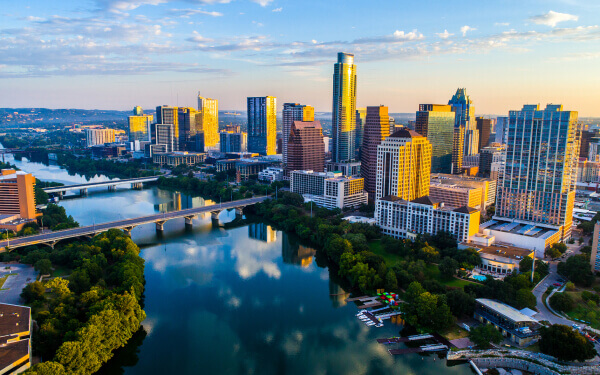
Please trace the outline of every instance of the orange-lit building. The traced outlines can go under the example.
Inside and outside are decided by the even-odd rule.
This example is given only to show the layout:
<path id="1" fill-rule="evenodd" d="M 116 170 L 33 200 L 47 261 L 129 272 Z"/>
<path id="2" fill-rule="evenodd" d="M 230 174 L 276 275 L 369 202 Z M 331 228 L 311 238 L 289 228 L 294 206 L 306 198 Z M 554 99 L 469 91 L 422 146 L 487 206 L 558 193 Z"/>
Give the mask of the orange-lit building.
<path id="1" fill-rule="evenodd" d="M 35 185 L 35 179 L 33 175 L 22 171 L 17 171 L 10 169 L 5 169 L 1 171 L 0 180 L 0 215 L 19 215 L 21 219 L 36 219 L 36 209 L 34 189 Z"/>

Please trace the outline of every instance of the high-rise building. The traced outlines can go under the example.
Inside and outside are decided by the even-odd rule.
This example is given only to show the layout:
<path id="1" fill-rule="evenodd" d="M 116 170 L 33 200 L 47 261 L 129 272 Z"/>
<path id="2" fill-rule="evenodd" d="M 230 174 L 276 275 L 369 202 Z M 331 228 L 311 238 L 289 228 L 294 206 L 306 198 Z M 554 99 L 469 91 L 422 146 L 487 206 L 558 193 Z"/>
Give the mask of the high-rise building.
<path id="1" fill-rule="evenodd" d="M 461 126 L 454 128 L 453 140 L 452 159 L 450 173 L 456 174 L 460 174 L 462 173 L 464 149 L 464 144 L 465 140 L 464 135 L 465 135 L 464 128 Z"/>
<path id="2" fill-rule="evenodd" d="M 355 137 L 356 119 L 356 67 L 354 63 L 354 55 L 340 52 L 338 56 L 337 62 L 334 66 L 333 85 L 332 133 L 332 161 L 338 163 L 343 163 L 355 160 L 356 141 Z"/>
<path id="3" fill-rule="evenodd" d="M 176 138 L 175 139 L 174 124 L 161 124 L 157 123 L 152 127 L 154 128 L 155 140 L 154 144 L 161 145 L 165 145 L 166 149 L 166 152 L 173 152 L 179 150 Z"/>
<path id="4" fill-rule="evenodd" d="M 455 141 L 456 135 L 460 141 L 460 134 L 455 134 L 455 115 L 450 105 L 420 104 L 419 110 L 416 114 L 415 131 L 425 137 L 430 143 L 432 148 L 431 169 L 433 173 L 452 173 L 452 170 L 460 169 L 462 165 L 456 165 L 457 160 L 453 160 L 453 152 L 455 149 Z M 462 160 L 462 148 L 460 154 L 460 160 Z"/>
<path id="5" fill-rule="evenodd" d="M 360 151 L 362 147 L 363 140 L 364 134 L 364 129 L 366 121 L 366 108 L 358 108 L 356 111 L 356 126 L 355 133 L 356 131 L 355 141 L 356 155 L 360 160 Z"/>
<path id="6" fill-rule="evenodd" d="M 276 155 L 276 98 L 271 96 L 264 97 L 247 97 L 247 104 L 248 128 L 248 151 L 265 155 Z"/>
<path id="7" fill-rule="evenodd" d="M 479 142 L 477 152 L 479 152 L 483 148 L 488 146 L 490 142 L 491 128 L 491 119 L 482 117 L 476 117 L 476 126 L 479 133 Z"/>
<path id="8" fill-rule="evenodd" d="M 575 193 L 576 170 L 579 148 L 579 132 L 578 113 L 574 111 L 564 111 L 561 105 L 548 104 L 544 110 L 540 110 L 538 105 L 525 105 L 521 111 L 509 111 L 509 120 L 506 164 L 503 178 L 499 183 L 498 189 L 495 220 L 517 223 L 532 227 L 537 226 L 552 229 L 557 232 L 556 240 L 563 240 L 570 237 L 571 231 Z"/>
<path id="9" fill-rule="evenodd" d="M 490 177 L 492 170 L 492 165 L 494 162 L 498 162 L 505 159 L 506 148 L 502 145 L 496 144 L 496 146 L 489 146 L 482 148 L 480 152 L 479 165 L 479 175 L 483 177 Z"/>
<path id="10" fill-rule="evenodd" d="M 594 227 L 592 246 L 590 257 L 591 270 L 595 273 L 600 271 L 600 253 L 599 249 L 600 245 L 600 222 L 597 222 Z"/>
<path id="11" fill-rule="evenodd" d="M 178 107 L 179 134 L 178 136 L 179 142 L 179 151 L 196 151 L 196 136 L 199 127 L 198 122 L 200 113 L 193 108 L 189 107 Z"/>
<path id="12" fill-rule="evenodd" d="M 133 115 L 135 116 L 139 116 L 143 115 L 143 110 L 141 106 L 135 106 L 133 110 Z"/>
<path id="13" fill-rule="evenodd" d="M 495 142 L 503 144 L 506 144 L 506 139 L 508 127 L 508 117 L 504 116 L 500 116 L 496 118 L 496 126 L 495 131 L 496 137 Z"/>
<path id="14" fill-rule="evenodd" d="M 457 128 L 462 127 L 464 134 L 464 155 L 473 155 L 478 153 L 479 147 L 479 131 L 477 130 L 475 116 L 475 109 L 470 98 L 467 94 L 465 88 L 458 88 L 456 92 L 447 104 L 452 105 L 452 109 L 455 113 L 455 127 Z"/>
<path id="15" fill-rule="evenodd" d="M 359 177 L 351 177 L 343 176 L 341 172 L 315 172 L 310 170 L 308 171 L 295 171 L 291 172 L 290 181 L 290 191 L 303 195 L 305 201 L 313 201 L 316 205 L 330 209 L 351 207 L 355 208 L 368 203 L 368 196 L 364 189 L 364 179 Z"/>
<path id="16" fill-rule="evenodd" d="M 9 169 L 4 169 L 0 171 L 0 215 L 7 215 L 14 216 L 18 215 L 22 219 L 36 219 L 36 208 L 34 188 L 35 186 L 35 178 L 31 174 L 21 171 L 17 171 Z"/>
<path id="17" fill-rule="evenodd" d="M 370 198 L 374 198 L 376 189 L 377 169 L 377 163 L 378 147 L 390 134 L 390 128 L 388 112 L 388 107 L 382 105 L 380 106 L 370 106 L 366 108 L 365 125 L 363 131 L 364 136 L 363 138 L 361 152 L 361 175 L 365 180 L 365 189 L 369 194 Z"/>
<path id="18" fill-rule="evenodd" d="M 199 116 L 197 131 L 203 131 L 205 140 L 204 139 L 206 149 L 214 149 L 217 147 L 219 140 L 219 124 L 218 103 L 218 99 L 205 98 L 198 94 L 198 118 Z"/>
<path id="19" fill-rule="evenodd" d="M 91 147 L 97 145 L 102 145 L 106 143 L 115 143 L 115 129 L 106 129 L 100 128 L 102 129 L 85 129 L 86 137 L 86 143 L 87 147 Z"/>
<path id="20" fill-rule="evenodd" d="M 589 145 L 592 138 L 596 134 L 592 131 L 586 130 L 582 130 L 581 135 L 580 148 L 579 157 L 586 158 L 588 158 L 589 149 Z"/>
<path id="21" fill-rule="evenodd" d="M 224 153 L 233 153 L 246 152 L 247 148 L 247 134 L 243 132 L 229 132 L 225 131 L 220 133 L 220 151 Z"/>
<path id="22" fill-rule="evenodd" d="M 141 107 L 137 106 L 134 110 L 134 115 L 128 117 L 129 133 L 129 141 L 132 142 L 138 141 L 141 142 L 150 142 L 151 127 L 154 117 L 153 115 L 144 115 L 142 111 L 140 114 Z M 140 110 L 136 112 L 136 108 Z"/>
<path id="23" fill-rule="evenodd" d="M 169 141 L 168 152 L 179 151 L 179 137 L 180 133 L 179 124 L 179 108 L 165 105 L 156 107 L 156 125 L 161 124 L 168 125 L 172 125 L 170 132 L 171 133 Z M 154 125 L 152 135 L 152 139 L 153 143 L 158 144 L 165 144 L 157 141 L 157 135 L 155 132 L 158 128 Z M 164 134 L 163 135 L 162 141 L 165 141 Z"/>
<path id="24" fill-rule="evenodd" d="M 241 133 L 241 127 L 242 126 L 238 125 L 227 124 L 223 130 L 226 132 L 237 133 Z"/>
<path id="25" fill-rule="evenodd" d="M 324 145 L 321 125 L 319 121 L 294 121 L 291 127 L 287 146 L 288 150 L 287 154 L 286 175 L 289 176 L 290 171 L 299 170 L 311 170 L 319 172 L 324 172 Z"/>
<path id="26" fill-rule="evenodd" d="M 310 122 L 314 121 L 314 109 L 312 106 L 304 105 L 297 103 L 284 103 L 282 114 L 283 119 L 282 126 L 282 148 L 283 162 L 285 165 L 288 161 L 288 156 L 287 147 L 289 139 L 291 127 L 295 121 L 303 121 Z"/>
<path id="27" fill-rule="evenodd" d="M 375 199 L 390 195 L 396 196 L 409 201 L 429 194 L 432 147 L 428 139 L 414 131 L 402 128 L 387 138 L 378 146 L 377 161 L 376 190 Z"/>

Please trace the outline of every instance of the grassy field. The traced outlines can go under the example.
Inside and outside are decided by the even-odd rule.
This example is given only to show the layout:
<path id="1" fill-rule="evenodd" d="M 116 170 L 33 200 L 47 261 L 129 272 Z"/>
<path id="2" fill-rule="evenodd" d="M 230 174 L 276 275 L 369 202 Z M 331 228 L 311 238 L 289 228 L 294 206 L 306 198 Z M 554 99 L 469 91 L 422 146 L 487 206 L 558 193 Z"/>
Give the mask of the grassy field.
<path id="1" fill-rule="evenodd" d="M 9 275 L 7 273 L 7 275 L 0 277 L 0 288 L 1 290 L 5 282 Z"/>
<path id="2" fill-rule="evenodd" d="M 453 340 L 467 337 L 469 336 L 469 332 L 455 324 L 452 325 L 452 326 L 445 330 L 438 332 L 439 334 L 449 340 Z"/>
<path id="3" fill-rule="evenodd" d="M 379 240 L 375 241 L 369 243 L 370 250 L 374 253 L 381 256 L 385 261 L 388 267 L 392 267 L 393 266 L 404 259 L 403 257 L 393 254 L 391 254 L 385 251 Z"/>

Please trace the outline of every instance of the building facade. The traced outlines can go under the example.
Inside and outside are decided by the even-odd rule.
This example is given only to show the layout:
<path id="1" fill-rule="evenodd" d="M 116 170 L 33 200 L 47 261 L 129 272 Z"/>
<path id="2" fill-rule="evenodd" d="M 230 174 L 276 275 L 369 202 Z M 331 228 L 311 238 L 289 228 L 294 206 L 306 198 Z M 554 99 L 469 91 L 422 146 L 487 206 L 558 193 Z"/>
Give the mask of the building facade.
<path id="1" fill-rule="evenodd" d="M 199 163 L 204 163 L 207 154 L 201 153 L 195 153 L 183 152 L 178 152 L 154 154 L 152 158 L 153 163 L 160 165 L 167 165 L 171 167 L 175 167 L 179 165 L 183 165 L 192 166 Z"/>
<path id="2" fill-rule="evenodd" d="M 282 153 L 284 166 L 288 161 L 287 147 L 292 126 L 295 121 L 303 121 L 310 122 L 314 121 L 314 107 L 297 103 L 284 103 L 282 113 Z"/>
<path id="3" fill-rule="evenodd" d="M 356 140 L 355 130 L 356 126 L 356 67 L 354 63 L 354 55 L 340 52 L 338 56 L 337 62 L 334 66 L 333 87 L 332 136 L 333 134 L 332 155 L 332 162 L 347 162 L 355 160 Z"/>
<path id="4" fill-rule="evenodd" d="M 414 131 L 403 128 L 387 138 L 378 146 L 377 157 L 377 167 L 375 199 L 390 195 L 396 196 L 406 200 L 412 200 L 429 194 L 432 146 L 427 139 Z"/>
<path id="5" fill-rule="evenodd" d="M 479 175 L 483 177 L 491 177 L 492 173 L 492 167 L 493 163 L 505 162 L 506 155 L 506 151 L 505 146 L 499 145 L 497 146 L 489 146 L 482 148 L 480 153 L 479 160 Z M 498 177 L 496 175 L 494 179 Z"/>
<path id="6" fill-rule="evenodd" d="M 132 142 L 138 141 L 141 142 L 150 142 L 151 127 L 154 117 L 153 115 L 145 115 L 142 114 L 138 115 L 128 116 L 128 127 L 129 141 Z"/>
<path id="7" fill-rule="evenodd" d="M 178 137 L 175 137 L 175 132 L 173 124 L 158 124 L 154 124 L 154 144 L 159 145 L 164 145 L 167 152 L 173 152 L 179 150 Z"/>
<path id="8" fill-rule="evenodd" d="M 344 176 L 340 173 L 328 173 L 309 171 L 292 171 L 290 181 L 290 191 L 303 195 L 305 202 L 313 201 L 316 205 L 330 209 L 352 207 L 358 207 L 368 202 L 368 196 L 364 189 L 364 179 L 359 177 L 350 177 Z"/>
<path id="9" fill-rule="evenodd" d="M 562 240 L 570 238 L 575 194 L 576 169 L 579 149 L 578 113 L 573 111 L 564 111 L 561 105 L 548 104 L 545 110 L 540 110 L 538 105 L 525 105 L 521 111 L 510 111 L 509 120 L 506 164 L 503 179 L 499 182 L 498 189 L 495 219 L 549 227 L 558 231 Z"/>
<path id="10" fill-rule="evenodd" d="M 425 137 L 431 143 L 432 151 L 431 164 L 432 172 L 437 173 L 452 173 L 453 165 L 454 161 L 453 156 L 455 132 L 455 116 L 450 105 L 420 104 L 419 110 L 416 114 L 415 131 Z M 455 169 L 461 167 L 455 165 Z"/>
<path id="11" fill-rule="evenodd" d="M 476 117 L 476 127 L 479 133 L 479 142 L 477 150 L 477 153 L 479 153 L 481 149 L 488 146 L 490 142 L 490 139 L 492 131 L 492 120 L 488 118 L 480 117 Z"/>
<path id="12" fill-rule="evenodd" d="M 243 132 L 231 132 L 225 131 L 220 133 L 220 151 L 224 153 L 235 152 L 247 152 L 247 134 Z"/>
<path id="13" fill-rule="evenodd" d="M 429 195 L 432 200 L 444 203 L 445 206 L 454 207 L 456 208 L 464 206 L 472 207 L 478 209 L 482 209 L 482 189 L 475 187 L 467 187 L 436 182 L 432 180 L 429 190 Z"/>
<path id="14" fill-rule="evenodd" d="M 480 220 L 480 212 L 472 207 L 449 208 L 440 203 L 434 202 L 427 196 L 421 197 L 411 201 L 407 201 L 395 196 L 385 196 L 376 201 L 375 217 L 378 225 L 384 234 L 397 238 L 408 239 L 414 239 L 420 234 L 427 234 L 434 235 L 441 231 L 451 233 L 460 242 L 464 242 L 472 235 L 477 233 Z"/>
<path id="15" fill-rule="evenodd" d="M 497 183 L 495 179 L 460 175 L 442 174 L 431 174 L 431 183 L 440 184 L 451 186 L 456 186 L 468 189 L 481 189 L 481 201 L 470 207 L 478 207 L 482 210 L 484 210 L 490 205 L 495 204 L 497 189 Z"/>
<path id="16" fill-rule="evenodd" d="M 275 181 L 282 181 L 284 176 L 284 168 L 269 167 L 265 169 L 258 173 L 258 180 L 261 181 L 265 181 L 271 183 Z"/>
<path id="17" fill-rule="evenodd" d="M 198 110 L 197 131 L 204 131 L 204 145 L 206 150 L 213 150 L 217 148 L 219 141 L 219 124 L 218 101 L 217 99 L 205 98 L 198 94 Z"/>
<path id="18" fill-rule="evenodd" d="M 356 133 L 355 142 L 355 147 L 356 151 L 355 155 L 359 160 L 361 156 L 360 151 L 362 147 L 363 137 L 364 133 L 364 129 L 366 122 L 366 115 L 367 111 L 366 108 L 358 108 L 356 111 L 356 124 L 355 135 Z"/>
<path id="19" fill-rule="evenodd" d="M 247 97 L 247 104 L 248 128 L 248 151 L 258 153 L 261 155 L 276 155 L 276 98 L 271 96 L 265 97 Z"/>
<path id="20" fill-rule="evenodd" d="M 287 163 L 285 167 L 287 177 L 291 171 L 298 170 L 312 170 L 321 172 L 324 171 L 324 157 L 325 153 L 321 123 L 318 121 L 294 121 L 290 129 L 287 146 Z"/>
<path id="21" fill-rule="evenodd" d="M 390 128 L 388 111 L 388 107 L 384 106 L 371 106 L 366 108 L 365 125 L 363 131 L 363 138 L 361 150 L 361 175 L 365 180 L 365 189 L 369 194 L 370 198 L 374 199 L 376 191 L 377 167 L 377 159 L 378 147 L 390 134 Z"/>
<path id="22" fill-rule="evenodd" d="M 17 215 L 22 219 L 36 219 L 36 206 L 34 189 L 36 181 L 34 176 L 28 173 L 7 169 L 3 169 L 0 173 L 0 215 L 8 215 L 12 216 Z"/>
<path id="23" fill-rule="evenodd" d="M 91 147 L 97 145 L 101 145 L 107 143 L 114 143 L 116 138 L 115 137 L 115 129 L 93 129 L 89 128 L 85 129 L 86 137 L 86 146 Z"/>
<path id="24" fill-rule="evenodd" d="M 466 88 L 458 88 L 456 92 L 448 103 L 452 108 L 452 110 L 455 114 L 455 128 L 462 128 L 464 136 L 464 155 L 470 155 L 477 154 L 479 150 L 479 132 L 476 125 L 475 113 L 475 109 L 469 96 L 466 92 Z"/>
<path id="25" fill-rule="evenodd" d="M 600 222 L 597 222 L 594 227 L 592 246 L 590 257 L 591 270 L 595 273 L 600 271 L 600 253 L 599 249 L 600 243 Z"/>
<path id="26" fill-rule="evenodd" d="M 509 305 L 490 299 L 478 298 L 476 301 L 474 317 L 483 324 L 491 324 L 512 342 L 520 346 L 524 346 L 537 341 L 540 337 L 538 330 L 540 325 L 536 320 Z"/>
<path id="27" fill-rule="evenodd" d="M 169 152 L 179 151 L 179 137 L 180 133 L 179 124 L 179 108 L 165 105 L 156 107 L 156 123 L 153 128 L 152 141 L 156 144 L 165 144 L 164 141 L 168 139 L 169 143 L 167 145 Z M 168 137 L 163 133 L 159 143 L 159 136 L 156 131 L 159 129 L 166 131 L 167 127 L 158 127 L 158 125 L 171 125 Z"/>

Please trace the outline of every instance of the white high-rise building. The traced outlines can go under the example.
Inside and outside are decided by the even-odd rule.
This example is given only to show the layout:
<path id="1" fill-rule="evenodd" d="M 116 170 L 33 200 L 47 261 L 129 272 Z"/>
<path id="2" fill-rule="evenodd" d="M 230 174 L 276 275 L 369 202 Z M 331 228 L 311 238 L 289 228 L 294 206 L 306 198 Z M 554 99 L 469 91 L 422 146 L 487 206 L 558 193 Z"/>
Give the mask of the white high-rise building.
<path id="1" fill-rule="evenodd" d="M 98 145 L 102 145 L 106 143 L 115 143 L 115 129 L 85 129 L 86 137 L 86 143 L 87 147 Z"/>

